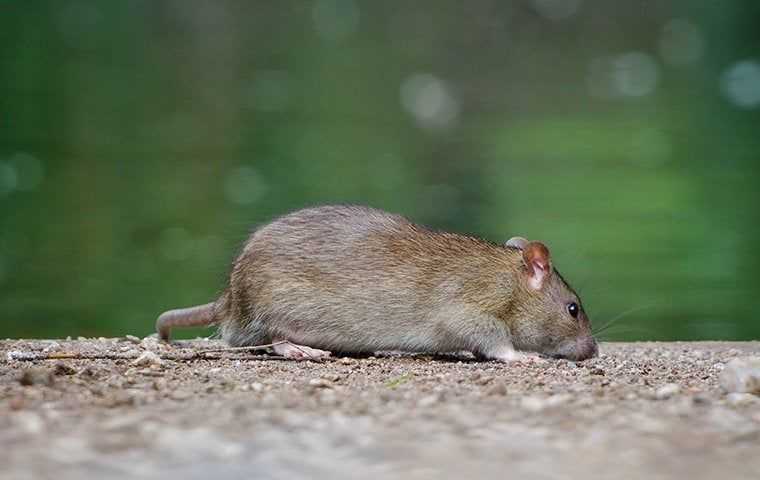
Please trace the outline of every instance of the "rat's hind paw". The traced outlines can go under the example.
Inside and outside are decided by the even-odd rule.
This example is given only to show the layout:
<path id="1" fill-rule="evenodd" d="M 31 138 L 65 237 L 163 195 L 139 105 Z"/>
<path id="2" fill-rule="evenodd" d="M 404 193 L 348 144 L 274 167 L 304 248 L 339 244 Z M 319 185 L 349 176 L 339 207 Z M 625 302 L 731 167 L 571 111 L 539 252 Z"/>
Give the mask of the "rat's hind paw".
<path id="1" fill-rule="evenodd" d="M 275 344 L 273 347 L 275 353 L 289 359 L 300 360 L 321 360 L 330 357 L 331 352 L 293 343 L 288 341 L 281 343 L 274 342 Z"/>

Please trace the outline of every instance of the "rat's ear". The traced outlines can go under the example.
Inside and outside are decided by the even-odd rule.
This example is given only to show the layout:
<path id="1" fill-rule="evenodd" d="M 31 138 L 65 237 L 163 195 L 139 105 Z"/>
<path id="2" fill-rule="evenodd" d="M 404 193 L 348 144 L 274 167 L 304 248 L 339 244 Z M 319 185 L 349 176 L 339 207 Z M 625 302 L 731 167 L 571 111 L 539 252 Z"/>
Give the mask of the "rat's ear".
<path id="1" fill-rule="evenodd" d="M 540 289 L 544 284 L 551 274 L 552 268 L 549 250 L 543 243 L 534 241 L 526 244 L 523 250 L 523 260 L 527 268 L 529 286 L 536 290 Z"/>
<path id="2" fill-rule="evenodd" d="M 519 249 L 523 251 L 525 247 L 529 242 L 525 238 L 517 236 L 519 237 L 512 237 L 505 243 L 505 247 L 510 247 Z"/>

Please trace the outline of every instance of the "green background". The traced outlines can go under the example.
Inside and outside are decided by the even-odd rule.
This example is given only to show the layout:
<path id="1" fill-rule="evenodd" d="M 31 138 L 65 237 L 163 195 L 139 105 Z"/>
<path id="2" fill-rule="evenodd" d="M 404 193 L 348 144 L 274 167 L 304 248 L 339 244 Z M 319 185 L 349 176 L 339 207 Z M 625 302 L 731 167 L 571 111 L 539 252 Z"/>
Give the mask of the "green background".
<path id="1" fill-rule="evenodd" d="M 562 273 L 579 290 L 596 326 L 624 314 L 606 333 L 607 339 L 760 339 L 757 310 L 760 231 L 760 3 L 753 1 L 414 1 L 29 1 L 0 2 L 0 337 L 33 337 L 148 334 L 162 309 L 208 302 L 222 290 L 231 260 L 251 229 L 275 216 L 306 205 L 352 201 L 401 213 L 430 226 L 477 234 L 498 242 L 517 234 L 547 242 Z"/>

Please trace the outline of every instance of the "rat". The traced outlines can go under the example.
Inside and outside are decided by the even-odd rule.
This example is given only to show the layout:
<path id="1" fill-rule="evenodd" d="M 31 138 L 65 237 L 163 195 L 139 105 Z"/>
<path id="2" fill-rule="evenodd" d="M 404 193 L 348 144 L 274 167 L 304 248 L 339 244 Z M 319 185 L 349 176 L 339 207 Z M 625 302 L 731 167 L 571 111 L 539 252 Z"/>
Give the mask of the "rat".
<path id="1" fill-rule="evenodd" d="M 337 205 L 306 208 L 280 217 L 252 232 L 232 266 L 228 286 L 216 301 L 199 306 L 167 311 L 157 319 L 156 327 L 160 338 L 168 342 L 171 327 L 219 325 L 221 336 L 230 346 L 254 346 L 271 343 L 276 354 L 293 359 L 322 359 L 334 352 L 368 353 L 387 350 L 438 353 L 468 350 L 480 358 L 504 361 L 539 359 L 539 355 L 581 361 L 598 355 L 598 348 L 580 298 L 553 266 L 547 245 L 516 236 L 502 245 L 468 235 L 438 231 L 414 223 L 402 216 L 363 206 Z"/>

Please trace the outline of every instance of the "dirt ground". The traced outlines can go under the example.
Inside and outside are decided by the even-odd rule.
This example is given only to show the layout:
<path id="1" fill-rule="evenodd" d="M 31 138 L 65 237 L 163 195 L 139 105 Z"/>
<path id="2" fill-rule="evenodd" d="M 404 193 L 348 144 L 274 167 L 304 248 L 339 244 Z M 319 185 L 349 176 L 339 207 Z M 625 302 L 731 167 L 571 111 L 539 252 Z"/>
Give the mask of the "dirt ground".
<path id="1" fill-rule="evenodd" d="M 600 357 L 583 363 L 549 360 L 542 363 L 499 364 L 460 356 L 381 355 L 362 358 L 337 358 L 320 363 L 287 361 L 250 352 L 198 353 L 222 345 L 204 339 L 167 347 L 152 338 L 37 341 L 0 340 L 0 479 L 240 478 L 293 479 L 413 478 L 532 478 L 701 479 L 760 478 L 760 396 L 724 393 L 717 378 L 728 359 L 760 354 L 760 342 L 646 343 L 602 343 Z"/>

